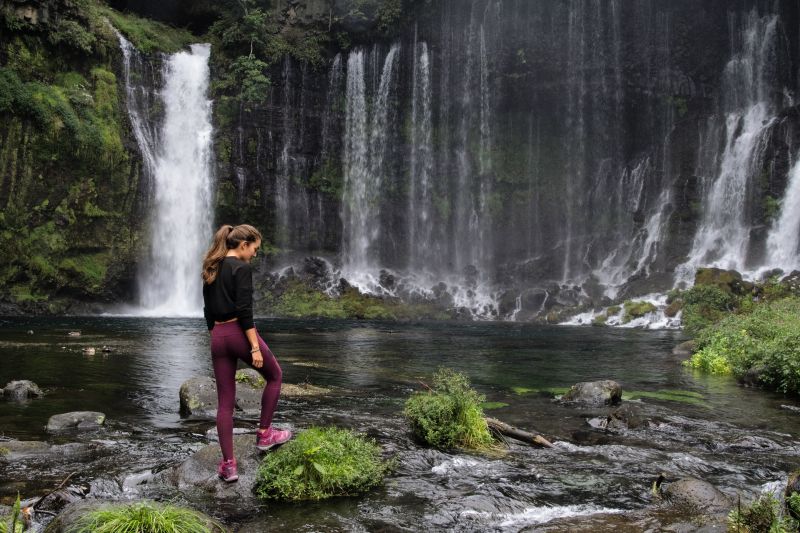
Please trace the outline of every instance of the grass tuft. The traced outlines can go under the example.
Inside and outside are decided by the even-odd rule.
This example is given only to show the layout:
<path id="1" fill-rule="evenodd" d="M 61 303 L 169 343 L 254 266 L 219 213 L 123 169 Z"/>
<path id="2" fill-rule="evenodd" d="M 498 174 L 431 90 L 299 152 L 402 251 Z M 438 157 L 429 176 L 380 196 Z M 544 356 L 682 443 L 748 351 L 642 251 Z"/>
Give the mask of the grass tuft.
<path id="1" fill-rule="evenodd" d="M 87 513 L 78 523 L 78 533 L 205 533 L 224 532 L 225 530 L 221 525 L 211 522 L 200 514 L 192 510 L 167 504 L 160 504 L 145 501 L 130 504 L 116 505 Z"/>
<path id="2" fill-rule="evenodd" d="M 414 434 L 424 442 L 435 447 L 445 449 L 461 448 L 481 450 L 489 449 L 494 442 L 483 415 L 481 405 L 486 398 L 472 389 L 466 376 L 451 369 L 440 368 L 433 377 L 434 386 L 431 391 L 414 393 L 406 402 L 404 413 L 411 424 Z"/>
<path id="3" fill-rule="evenodd" d="M 337 496 L 348 496 L 360 494 L 380 484 L 390 465 L 381 459 L 381 450 L 377 443 L 348 430 L 333 428 L 311 428 L 300 433 L 296 438 L 265 457 L 257 472 L 256 493 L 261 499 L 294 501 L 319 500 Z"/>

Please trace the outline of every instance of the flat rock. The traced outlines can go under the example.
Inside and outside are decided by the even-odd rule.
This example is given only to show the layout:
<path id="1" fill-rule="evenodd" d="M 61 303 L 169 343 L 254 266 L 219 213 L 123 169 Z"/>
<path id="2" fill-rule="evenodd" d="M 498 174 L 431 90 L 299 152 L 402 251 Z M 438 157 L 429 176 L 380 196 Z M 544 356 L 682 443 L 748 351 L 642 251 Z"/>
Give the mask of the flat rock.
<path id="1" fill-rule="evenodd" d="M 590 406 L 615 405 L 621 401 L 622 391 L 621 387 L 617 382 L 610 380 L 599 380 L 601 381 L 583 382 L 573 385 L 561 399 L 562 402 L 569 403 L 573 403 Z"/>
<path id="2" fill-rule="evenodd" d="M 39 398 L 44 396 L 43 392 L 36 383 L 28 380 L 16 380 L 8 383 L 2 390 L 4 399 L 12 401 L 23 401 L 32 398 Z"/>
<path id="3" fill-rule="evenodd" d="M 76 429 L 86 429 L 88 430 L 100 428 L 104 423 L 106 418 L 105 413 L 89 411 L 77 411 L 54 415 L 50 417 L 46 426 L 47 432 L 55 432 Z"/>

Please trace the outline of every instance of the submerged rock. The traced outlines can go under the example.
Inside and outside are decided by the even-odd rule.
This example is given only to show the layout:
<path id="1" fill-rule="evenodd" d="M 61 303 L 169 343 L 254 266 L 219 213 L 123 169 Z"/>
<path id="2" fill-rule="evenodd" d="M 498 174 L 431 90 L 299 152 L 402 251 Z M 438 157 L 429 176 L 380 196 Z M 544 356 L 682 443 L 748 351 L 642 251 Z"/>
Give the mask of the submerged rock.
<path id="1" fill-rule="evenodd" d="M 28 380 L 16 380 L 8 383 L 2 390 L 2 396 L 6 399 L 12 401 L 23 401 L 30 398 L 39 398 L 45 395 L 37 384 Z"/>
<path id="2" fill-rule="evenodd" d="M 560 400 L 566 403 L 576 403 L 591 406 L 614 405 L 620 403 L 622 394 L 622 388 L 618 383 L 612 380 L 601 380 L 592 382 L 583 382 L 573 385 Z"/>
<path id="3" fill-rule="evenodd" d="M 64 413 L 51 416 L 46 426 L 46 431 L 51 432 L 55 432 L 73 429 L 96 429 L 103 425 L 106 417 L 104 413 L 88 411 L 77 411 L 75 412 Z"/>
<path id="4" fill-rule="evenodd" d="M 707 482 L 694 478 L 684 478 L 665 486 L 663 493 L 667 500 L 673 505 L 687 511 L 717 513 L 727 512 L 732 507 L 732 502 L 729 497 Z"/>
<path id="5" fill-rule="evenodd" d="M 689 340 L 679 344 L 673 348 L 672 353 L 677 356 L 683 356 L 687 357 L 692 355 L 696 348 L 696 342 L 693 340 Z"/>

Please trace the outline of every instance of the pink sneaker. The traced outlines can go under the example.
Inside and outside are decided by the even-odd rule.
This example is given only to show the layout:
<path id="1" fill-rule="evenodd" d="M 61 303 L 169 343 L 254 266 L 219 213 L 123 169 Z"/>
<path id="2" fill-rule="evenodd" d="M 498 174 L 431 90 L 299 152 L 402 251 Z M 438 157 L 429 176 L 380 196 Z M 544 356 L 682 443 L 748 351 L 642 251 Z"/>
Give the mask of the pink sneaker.
<path id="1" fill-rule="evenodd" d="M 218 468 L 218 474 L 219 478 L 226 482 L 230 483 L 238 480 L 237 465 L 235 458 L 227 461 L 224 460 L 220 461 Z"/>
<path id="2" fill-rule="evenodd" d="M 262 451 L 267 451 L 274 447 L 286 442 L 292 438 L 292 432 L 288 430 L 276 430 L 271 426 L 265 430 L 258 430 L 256 448 Z"/>

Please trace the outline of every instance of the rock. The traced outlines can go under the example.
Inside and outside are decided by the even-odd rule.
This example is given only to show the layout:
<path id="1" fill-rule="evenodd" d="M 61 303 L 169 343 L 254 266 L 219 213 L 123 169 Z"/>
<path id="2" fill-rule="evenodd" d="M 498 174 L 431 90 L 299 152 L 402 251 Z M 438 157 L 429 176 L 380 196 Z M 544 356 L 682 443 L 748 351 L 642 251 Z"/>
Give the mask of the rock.
<path id="1" fill-rule="evenodd" d="M 388 291 L 394 291 L 396 288 L 396 276 L 386 270 L 381 270 L 379 274 L 379 282 L 382 287 Z"/>
<path id="2" fill-rule="evenodd" d="M 675 300 L 668 305 L 664 310 L 665 316 L 669 318 L 673 318 L 681 311 L 683 306 L 683 302 L 679 300 Z"/>
<path id="3" fill-rule="evenodd" d="M 690 340 L 683 342 L 674 347 L 672 351 L 673 355 L 690 357 L 694 352 L 696 348 L 696 342 L 693 340 Z"/>
<path id="4" fill-rule="evenodd" d="M 620 385 L 616 382 L 611 380 L 603 380 L 591 382 L 583 382 L 573 385 L 560 400 L 567 403 L 575 403 L 592 406 L 615 405 L 621 401 L 622 390 Z"/>
<path id="5" fill-rule="evenodd" d="M 34 458 L 45 458 L 50 463 L 55 464 L 73 461 L 80 461 L 88 459 L 94 451 L 101 446 L 96 443 L 72 443 L 52 445 L 42 441 L 19 441 L 13 440 L 0 443 L 0 463 L 7 462 L 14 462 L 25 459 Z"/>
<path id="6" fill-rule="evenodd" d="M 73 429 L 96 429 L 105 423 L 105 414 L 100 412 L 84 411 L 77 411 L 50 416 L 45 429 L 49 432 L 55 432 Z"/>
<path id="7" fill-rule="evenodd" d="M 785 404 L 780 406 L 780 408 L 789 411 L 800 414 L 800 407 L 796 406 L 788 405 L 786 405 Z"/>
<path id="8" fill-rule="evenodd" d="M 79 331 L 72 331 L 67 333 L 67 336 L 72 337 L 77 337 L 81 336 L 81 332 Z"/>
<path id="9" fill-rule="evenodd" d="M 789 291 L 793 294 L 796 295 L 800 294 L 800 271 L 794 270 L 788 275 L 781 279 L 780 283 Z"/>
<path id="10" fill-rule="evenodd" d="M 239 480 L 234 483 L 223 483 L 217 476 L 217 467 L 221 457 L 219 445 L 215 443 L 205 446 L 179 465 L 163 471 L 154 476 L 153 483 L 162 483 L 176 488 L 190 498 L 194 496 L 207 497 L 217 503 L 235 503 L 237 507 L 254 508 L 258 502 L 253 492 L 257 469 L 262 457 L 254 446 L 255 442 L 253 435 L 235 435 L 233 439 L 234 443 L 234 454 L 237 460 Z"/>
<path id="11" fill-rule="evenodd" d="M 767 438 L 758 436 L 747 436 L 730 443 L 725 447 L 733 451 L 770 451 L 777 450 L 781 448 L 779 444 Z"/>
<path id="12" fill-rule="evenodd" d="M 738 381 L 743 385 L 747 387 L 760 387 L 762 383 L 761 376 L 765 370 L 763 366 L 759 366 L 750 368 L 745 374 L 739 377 Z"/>
<path id="13" fill-rule="evenodd" d="M 637 429 L 645 425 L 645 420 L 643 416 L 642 411 L 638 406 L 629 403 L 625 403 L 613 411 L 609 416 L 608 426 L 613 428 L 630 429 Z"/>
<path id="14" fill-rule="evenodd" d="M 29 398 L 39 398 L 45 395 L 38 385 L 31 381 L 27 380 L 16 380 L 8 383 L 3 390 L 3 397 L 8 400 L 15 401 L 23 401 Z"/>
<path id="15" fill-rule="evenodd" d="M 242 428 L 237 427 L 233 429 L 233 435 L 256 435 L 256 429 Z M 219 438 L 218 435 L 218 431 L 216 427 L 213 427 L 206 431 L 205 435 L 206 439 L 211 441 L 218 442 Z"/>
<path id="16" fill-rule="evenodd" d="M 215 418 L 217 405 L 217 393 L 215 381 L 209 377 L 192 377 L 181 385 L 179 392 L 180 404 L 180 411 L 183 416 L 188 416 L 200 418 Z"/>
<path id="17" fill-rule="evenodd" d="M 95 355 L 96 351 L 97 350 L 93 347 L 86 347 L 81 351 L 86 355 Z"/>
<path id="18" fill-rule="evenodd" d="M 743 281 L 740 273 L 734 270 L 726 270 L 715 268 L 701 268 L 697 270 L 695 277 L 695 285 L 710 285 L 715 286 L 728 293 L 737 294 L 741 295 L 753 292 L 754 283 Z"/>
<path id="19" fill-rule="evenodd" d="M 728 511 L 732 505 L 731 499 L 709 483 L 695 478 L 684 478 L 665 486 L 664 495 L 671 504 L 683 508 L 688 511 L 699 512 L 719 513 Z"/>

